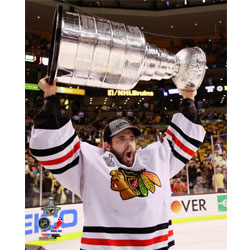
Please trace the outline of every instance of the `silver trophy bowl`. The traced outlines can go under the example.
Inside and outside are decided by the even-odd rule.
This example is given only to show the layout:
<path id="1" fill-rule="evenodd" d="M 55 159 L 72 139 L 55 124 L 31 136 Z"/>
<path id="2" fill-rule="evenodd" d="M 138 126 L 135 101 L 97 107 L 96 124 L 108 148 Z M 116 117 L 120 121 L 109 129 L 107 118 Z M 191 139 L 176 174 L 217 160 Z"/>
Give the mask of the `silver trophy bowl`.
<path id="1" fill-rule="evenodd" d="M 175 55 L 168 52 L 164 48 L 159 48 L 152 44 L 147 43 L 143 34 L 138 27 L 130 26 L 100 18 L 96 18 L 76 13 L 67 12 L 63 11 L 62 6 L 58 6 L 54 16 L 51 45 L 48 68 L 48 74 L 50 77 L 49 83 L 52 84 L 55 77 L 60 82 L 67 84 L 112 89 L 121 89 L 128 90 L 134 88 L 138 81 L 142 80 L 147 81 L 151 80 L 172 79 L 178 89 L 194 90 L 199 88 L 204 77 L 206 66 L 206 57 L 204 52 L 198 47 L 182 49 Z"/>

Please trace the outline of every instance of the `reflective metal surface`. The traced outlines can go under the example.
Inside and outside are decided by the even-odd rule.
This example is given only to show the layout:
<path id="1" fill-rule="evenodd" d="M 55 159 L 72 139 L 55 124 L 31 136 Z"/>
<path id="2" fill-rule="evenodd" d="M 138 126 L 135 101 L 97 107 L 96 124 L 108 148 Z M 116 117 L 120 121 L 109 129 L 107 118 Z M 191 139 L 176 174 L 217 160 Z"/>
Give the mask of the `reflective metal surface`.
<path id="1" fill-rule="evenodd" d="M 200 48 L 196 47 L 192 48 L 187 48 L 183 49 L 176 54 L 176 57 L 179 64 L 178 73 L 172 79 L 178 89 L 198 89 L 201 84 L 205 74 L 206 64 L 206 58 L 205 54 Z"/>
<path id="2" fill-rule="evenodd" d="M 115 89 L 131 89 L 141 80 L 147 81 L 153 79 L 159 80 L 164 79 L 172 79 L 176 86 L 181 89 L 197 89 L 200 85 L 204 77 L 206 64 L 206 58 L 204 52 L 199 48 L 187 48 L 182 50 L 175 55 L 171 54 L 164 49 L 159 48 L 152 44 L 146 43 L 145 38 L 143 34 L 138 27 L 126 26 L 124 24 L 102 19 L 69 12 L 56 13 L 62 15 L 61 21 L 54 25 L 55 29 L 60 29 L 60 38 L 51 40 L 59 42 L 58 51 L 52 51 L 50 58 L 52 61 L 49 65 L 48 74 L 57 78 L 59 82 L 92 87 Z M 56 68 L 55 72 L 51 72 L 52 68 Z M 55 50 L 55 43 L 52 46 Z M 59 33 L 54 31 L 54 34 Z"/>

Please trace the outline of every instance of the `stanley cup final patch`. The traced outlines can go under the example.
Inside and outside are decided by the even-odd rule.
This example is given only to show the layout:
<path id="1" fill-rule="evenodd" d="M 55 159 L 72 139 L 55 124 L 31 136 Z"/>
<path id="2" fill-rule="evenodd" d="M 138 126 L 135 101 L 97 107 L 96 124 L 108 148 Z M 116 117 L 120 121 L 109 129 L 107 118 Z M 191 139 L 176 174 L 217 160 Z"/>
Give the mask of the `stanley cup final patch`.
<path id="1" fill-rule="evenodd" d="M 60 227 L 63 223 L 63 219 L 59 217 L 58 216 L 58 220 L 56 224 L 52 229 L 52 227 L 50 219 L 46 216 L 42 216 L 38 221 L 38 225 L 41 231 L 41 236 L 40 234 L 39 240 L 56 240 L 56 238 L 62 236 L 59 234 L 63 231 L 60 229 L 59 230 Z M 53 201 L 53 197 L 49 197 L 48 205 L 41 208 L 45 215 L 56 215 L 61 208 L 54 205 Z"/>
<path id="2" fill-rule="evenodd" d="M 103 158 L 106 163 L 108 167 L 115 167 L 115 163 L 113 161 L 113 156 L 114 155 L 110 154 L 107 156 L 109 157 L 103 156 Z"/>

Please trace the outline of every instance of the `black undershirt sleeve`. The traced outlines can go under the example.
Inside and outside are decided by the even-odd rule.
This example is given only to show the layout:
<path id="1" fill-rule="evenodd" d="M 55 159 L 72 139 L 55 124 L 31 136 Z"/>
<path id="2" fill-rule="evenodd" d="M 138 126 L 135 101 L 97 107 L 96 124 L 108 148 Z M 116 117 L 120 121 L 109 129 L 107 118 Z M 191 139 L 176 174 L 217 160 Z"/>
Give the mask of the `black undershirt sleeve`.
<path id="1" fill-rule="evenodd" d="M 34 128 L 39 129 L 57 129 L 65 125 L 70 119 L 62 116 L 58 97 L 55 95 L 53 95 L 48 97 L 44 98 L 44 103 L 41 111 L 37 116 L 35 119 L 34 124 Z"/>
<path id="2" fill-rule="evenodd" d="M 201 122 L 195 106 L 195 102 L 193 100 L 189 98 L 186 98 L 182 100 L 179 107 L 179 111 L 188 119 L 192 122 L 197 124 L 201 124 Z"/>

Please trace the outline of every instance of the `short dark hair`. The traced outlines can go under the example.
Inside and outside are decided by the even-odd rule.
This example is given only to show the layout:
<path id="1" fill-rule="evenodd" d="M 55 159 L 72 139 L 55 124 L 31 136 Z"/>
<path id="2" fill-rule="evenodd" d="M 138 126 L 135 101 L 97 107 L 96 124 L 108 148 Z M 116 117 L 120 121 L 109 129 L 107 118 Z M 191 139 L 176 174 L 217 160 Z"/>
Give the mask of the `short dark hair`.
<path id="1" fill-rule="evenodd" d="M 104 142 L 109 142 L 107 143 L 111 144 L 112 138 L 111 136 L 110 138 L 111 133 L 110 129 L 108 125 L 108 123 L 105 128 L 103 138 Z"/>
<path id="2" fill-rule="evenodd" d="M 50 173 L 47 169 L 46 171 L 45 169 L 44 174 L 47 178 L 48 177 Z"/>

